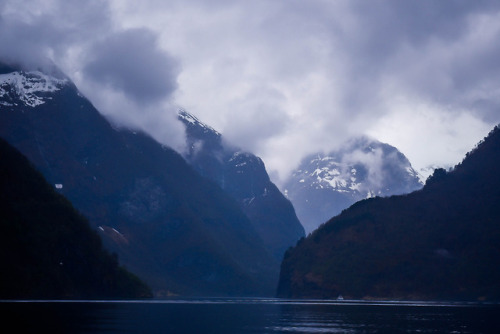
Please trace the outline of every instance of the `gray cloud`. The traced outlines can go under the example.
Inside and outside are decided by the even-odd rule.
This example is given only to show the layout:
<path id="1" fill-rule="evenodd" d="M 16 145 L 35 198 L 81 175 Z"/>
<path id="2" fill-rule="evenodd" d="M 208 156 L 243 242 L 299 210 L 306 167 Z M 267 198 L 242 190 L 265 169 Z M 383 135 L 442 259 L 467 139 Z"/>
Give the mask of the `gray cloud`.
<path id="1" fill-rule="evenodd" d="M 44 66 L 53 61 L 57 63 L 62 61 L 74 47 L 78 47 L 103 31 L 110 29 L 111 22 L 109 16 L 109 8 L 105 2 L 94 0 L 87 1 L 83 4 L 79 1 L 72 0 L 47 2 L 34 0 L 18 1 L 7 0 L 3 2 L 0 8 L 0 42 L 2 46 L 0 50 L 0 59 L 29 67 Z"/>
<path id="2" fill-rule="evenodd" d="M 87 50 L 88 60 L 83 69 L 84 76 L 89 79 L 122 91 L 129 97 L 143 104 L 150 104 L 169 97 L 177 90 L 177 76 L 179 72 L 179 65 L 177 60 L 158 47 L 155 33 L 145 29 L 130 29 L 113 34 L 95 43 Z"/>
<path id="3" fill-rule="evenodd" d="M 497 76 L 498 64 L 495 60 L 500 54 L 498 49 L 497 36 L 490 36 L 488 41 L 481 42 L 481 36 L 473 36 L 475 27 L 488 17 L 494 17 L 500 9 L 500 3 L 492 1 L 353 1 L 348 6 L 349 20 L 340 24 L 340 33 L 332 33 L 332 38 L 350 58 L 345 62 L 347 79 L 343 99 L 343 108 L 362 112 L 368 106 L 373 110 L 386 86 L 388 80 L 413 94 L 420 94 L 433 101 L 445 104 L 459 104 L 463 106 L 464 100 L 456 101 L 459 96 L 469 91 L 480 82 L 490 81 Z M 496 28 L 491 24 L 483 28 L 487 31 Z"/>
<path id="4" fill-rule="evenodd" d="M 0 5 L 0 60 L 24 66 L 28 68 L 57 66 L 75 81 L 80 90 L 90 99 L 105 116 L 118 125 L 146 131 L 159 141 L 181 151 L 184 145 L 184 134 L 182 126 L 176 119 L 176 110 L 172 105 L 173 96 L 177 88 L 177 78 L 180 69 L 179 62 L 158 45 L 158 33 L 146 28 L 127 29 L 114 22 L 108 1 L 95 0 L 86 1 L 64 0 L 45 1 L 39 0 L 14 1 L 7 0 Z"/>
<path id="5" fill-rule="evenodd" d="M 161 22 L 162 13 L 152 14 L 148 26 L 162 32 L 162 41 L 183 58 L 183 71 L 179 78 L 181 90 L 178 101 L 241 146 L 246 146 L 263 157 L 268 167 L 279 171 L 283 177 L 304 155 L 320 150 L 329 151 L 353 135 L 373 134 L 399 148 L 422 168 L 440 156 L 439 163 L 455 164 L 496 123 L 500 122 L 499 108 L 498 61 L 499 3 L 495 1 L 448 1 L 444 2 L 379 0 L 373 1 L 299 1 L 275 2 L 256 1 L 217 2 L 217 6 L 207 7 L 195 1 L 179 6 L 177 2 L 168 2 L 169 16 L 168 24 Z M 248 111 L 241 115 L 240 104 L 253 108 L 256 115 L 262 101 L 271 101 L 272 107 L 257 117 L 247 117 Z M 263 129 L 271 128 L 281 116 L 285 120 L 274 135 L 263 135 Z M 139 11 L 134 7 L 134 14 L 152 13 L 147 2 L 143 2 Z M 262 87 L 270 87 L 283 98 L 271 99 Z M 434 144 L 427 146 L 417 144 L 428 140 Z M 124 11 L 121 17 L 129 18 Z"/>
<path id="6" fill-rule="evenodd" d="M 267 86 L 263 83 L 261 87 L 249 92 L 242 98 L 233 102 L 231 106 L 235 112 L 228 115 L 226 119 L 225 136 L 238 143 L 245 143 L 245 148 L 255 151 L 266 145 L 271 138 L 281 135 L 283 131 L 287 128 L 287 124 L 290 120 L 288 114 L 281 108 L 281 102 L 285 97 L 278 91 Z"/>
<path id="7" fill-rule="evenodd" d="M 144 129 L 163 142 L 180 148 L 183 134 L 176 123 L 173 102 L 182 106 L 221 132 L 228 140 L 261 156 L 274 176 L 283 178 L 305 155 L 319 151 L 330 151 L 354 135 L 368 134 L 397 147 L 419 168 L 430 164 L 454 164 L 500 120 L 500 86 L 497 79 L 500 73 L 500 2 L 493 0 L 408 1 L 390 0 L 287 1 L 191 0 L 96 1 L 92 2 L 23 0 L 0 3 L 0 43 L 13 47 L 0 49 L 0 58 L 31 59 L 46 55 L 67 72 L 84 92 L 106 115 L 122 125 Z"/>

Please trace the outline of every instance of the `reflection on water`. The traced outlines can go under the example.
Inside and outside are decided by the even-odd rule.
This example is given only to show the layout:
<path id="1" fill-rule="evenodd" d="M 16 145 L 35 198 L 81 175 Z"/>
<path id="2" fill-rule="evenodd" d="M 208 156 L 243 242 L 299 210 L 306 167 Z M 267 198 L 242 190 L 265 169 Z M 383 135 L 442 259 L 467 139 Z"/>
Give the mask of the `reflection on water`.
<path id="1" fill-rule="evenodd" d="M 381 302 L 375 303 L 351 301 L 338 302 L 309 300 L 305 301 L 272 299 L 188 299 L 184 300 L 119 301 L 68 302 L 54 301 L 36 302 L 32 301 L 0 302 L 0 311 L 4 328 L 15 327 L 14 333 L 47 331 L 51 333 L 259 333 L 451 333 L 455 334 L 500 333 L 500 304 L 462 304 Z"/>

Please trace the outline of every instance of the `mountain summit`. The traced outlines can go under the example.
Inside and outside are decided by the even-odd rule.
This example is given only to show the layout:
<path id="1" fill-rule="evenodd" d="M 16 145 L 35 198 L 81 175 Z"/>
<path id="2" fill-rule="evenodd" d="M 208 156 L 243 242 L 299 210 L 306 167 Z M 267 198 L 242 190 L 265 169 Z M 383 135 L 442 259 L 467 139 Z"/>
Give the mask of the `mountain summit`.
<path id="1" fill-rule="evenodd" d="M 365 137 L 360 137 L 349 141 L 340 148 L 327 154 L 319 153 L 311 155 L 303 159 L 300 165 L 292 174 L 284 184 L 285 193 L 292 202 L 299 218 L 308 233 L 312 231 L 321 224 L 356 202 L 363 199 L 378 196 L 386 196 L 409 193 L 422 187 L 418 173 L 414 170 L 406 157 L 393 146 Z"/>
<path id="2" fill-rule="evenodd" d="M 498 171 L 500 160 L 500 128 L 496 127 L 464 160 L 451 171 L 437 169 L 422 189 L 405 195 L 368 199 L 358 202 L 320 227 L 286 254 L 282 265 L 278 294 L 284 297 L 335 298 L 340 294 L 347 298 L 411 299 L 424 300 L 500 300 L 500 177 Z"/>
<path id="3" fill-rule="evenodd" d="M 101 236 L 107 249 L 118 254 L 120 263 L 150 285 L 157 297 L 171 294 L 209 296 L 236 295 L 269 295 L 274 291 L 278 275 L 279 263 L 269 252 L 252 224 L 237 202 L 216 184 L 201 176 L 176 152 L 162 145 L 143 133 L 114 128 L 77 89 L 69 79 L 38 71 L 24 71 L 5 65 L 0 65 L 0 135 L 25 155 L 56 190 L 70 200 L 77 210 L 87 217 L 91 225 Z"/>
<path id="4" fill-rule="evenodd" d="M 237 201 L 268 249 L 278 261 L 281 261 L 284 253 L 289 247 L 294 245 L 304 234 L 304 230 L 295 213 L 293 206 L 270 180 L 262 160 L 249 152 L 245 152 L 224 142 L 221 134 L 185 110 L 179 110 L 179 119 L 185 124 L 188 144 L 188 150 L 185 155 L 186 160 L 202 175 L 213 181 Z"/>

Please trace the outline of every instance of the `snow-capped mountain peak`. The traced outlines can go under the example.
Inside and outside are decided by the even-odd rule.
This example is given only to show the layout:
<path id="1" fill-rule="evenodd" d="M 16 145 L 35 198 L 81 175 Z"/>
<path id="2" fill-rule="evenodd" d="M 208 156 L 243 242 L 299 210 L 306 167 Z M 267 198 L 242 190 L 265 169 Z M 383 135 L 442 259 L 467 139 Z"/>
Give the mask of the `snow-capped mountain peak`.
<path id="1" fill-rule="evenodd" d="M 20 102 L 26 106 L 31 107 L 35 107 L 39 105 L 44 104 L 46 100 L 52 98 L 46 93 L 52 93 L 59 90 L 70 81 L 66 79 L 62 79 L 51 76 L 38 71 L 31 71 L 27 72 L 23 71 L 16 71 L 10 73 L 0 74 L 0 98 L 2 98 L 1 105 L 8 106 L 12 106 L 16 105 Z"/>
<path id="2" fill-rule="evenodd" d="M 285 184 L 284 191 L 294 205 L 297 214 L 308 233 L 319 225 L 348 207 L 356 201 L 377 196 L 387 196 L 408 193 L 422 187 L 423 183 L 419 179 L 419 175 L 413 168 L 405 156 L 394 147 L 365 137 L 350 140 L 338 150 L 327 153 L 318 153 L 305 158 Z"/>
<path id="3" fill-rule="evenodd" d="M 186 123 L 189 123 L 197 128 L 201 128 L 205 130 L 203 131 L 210 132 L 215 133 L 215 134 L 220 136 L 220 133 L 218 132 L 214 129 L 206 124 L 202 122 L 196 117 L 190 113 L 185 110 L 181 108 L 178 112 L 178 117 L 183 121 Z"/>

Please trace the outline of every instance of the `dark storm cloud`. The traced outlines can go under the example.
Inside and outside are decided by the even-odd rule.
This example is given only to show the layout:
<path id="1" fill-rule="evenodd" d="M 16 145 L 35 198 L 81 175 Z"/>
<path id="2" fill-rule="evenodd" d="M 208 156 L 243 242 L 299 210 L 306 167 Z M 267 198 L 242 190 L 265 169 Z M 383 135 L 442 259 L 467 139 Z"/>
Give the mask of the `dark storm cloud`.
<path id="1" fill-rule="evenodd" d="M 118 90 L 142 104 L 150 104 L 162 99 L 169 98 L 177 88 L 176 80 L 179 70 L 178 62 L 158 47 L 156 35 L 147 29 L 131 29 L 122 32 L 116 33 L 94 44 L 88 49 L 89 59 L 83 70 L 85 76 L 89 79 L 105 85 L 109 85 L 114 89 Z"/>
<path id="2" fill-rule="evenodd" d="M 3 2 L 0 8 L 0 58 L 4 61 L 14 63 L 28 67 L 43 66 L 53 61 L 57 63 L 67 56 L 68 52 L 75 46 L 79 46 L 110 28 L 109 8 L 105 2 L 93 0 L 83 2 L 74 0 L 62 1 L 8 1 Z"/>

